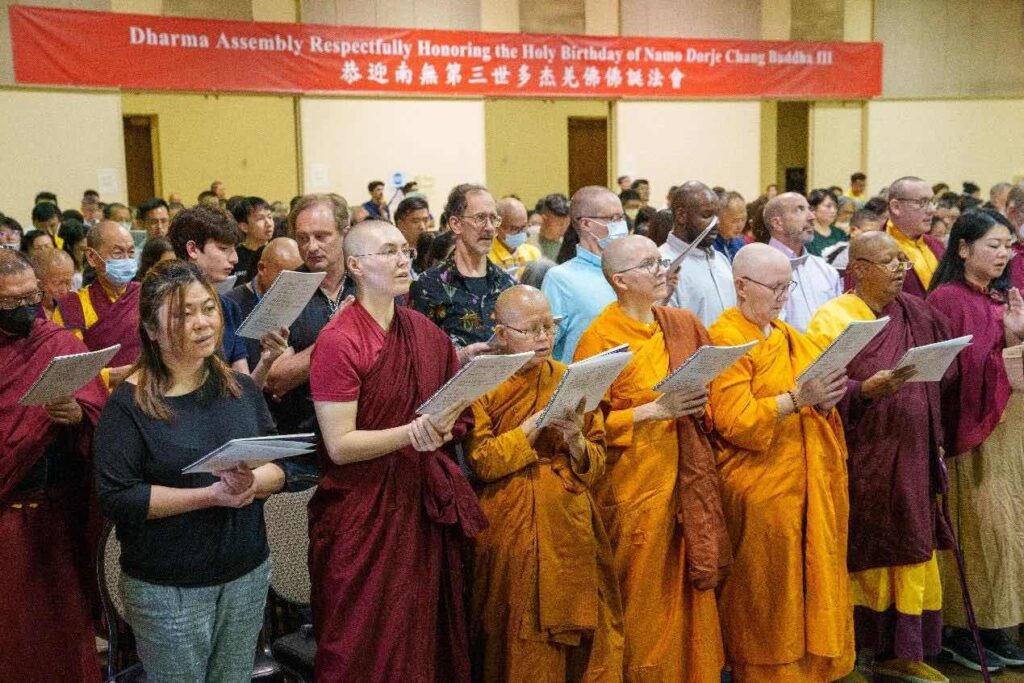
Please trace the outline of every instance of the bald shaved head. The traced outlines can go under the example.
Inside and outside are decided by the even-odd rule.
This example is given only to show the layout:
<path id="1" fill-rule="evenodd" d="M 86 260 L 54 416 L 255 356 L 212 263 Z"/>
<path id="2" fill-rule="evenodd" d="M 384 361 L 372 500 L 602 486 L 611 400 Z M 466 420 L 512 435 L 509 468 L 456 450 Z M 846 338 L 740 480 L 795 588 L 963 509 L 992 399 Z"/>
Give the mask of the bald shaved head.
<path id="1" fill-rule="evenodd" d="M 32 265 L 26 254 L 18 251 L 7 249 L 0 249 L 0 277 L 17 274 L 27 271 L 32 271 Z"/>
<path id="2" fill-rule="evenodd" d="M 74 265 L 73 260 L 69 254 L 61 249 L 48 249 L 41 252 L 32 258 L 32 265 L 37 277 L 41 279 L 47 276 L 51 270 L 57 268 L 64 269 L 69 268 L 73 273 Z"/>
<path id="3" fill-rule="evenodd" d="M 343 250 L 346 256 L 371 253 L 375 253 L 384 243 L 395 242 L 399 244 L 405 244 L 405 238 L 397 228 L 390 223 L 378 220 L 365 220 L 352 227 L 345 236 L 343 244 Z"/>
<path id="4" fill-rule="evenodd" d="M 789 260 L 781 251 L 762 243 L 751 243 L 740 249 L 735 258 L 732 265 L 733 274 L 737 278 L 743 277 L 758 278 L 766 268 L 790 268 Z"/>
<path id="5" fill-rule="evenodd" d="M 698 237 L 717 215 L 720 204 L 718 196 L 714 191 L 702 182 L 690 180 L 682 184 L 672 196 L 671 207 L 673 218 L 673 234 L 682 241 L 690 243 Z M 709 249 L 718 235 L 718 227 L 711 230 L 699 246 L 705 249 Z"/>
<path id="6" fill-rule="evenodd" d="M 849 265 L 847 270 L 855 284 L 855 291 L 872 310 L 879 312 L 889 305 L 902 290 L 907 272 L 900 267 L 906 262 L 906 257 L 897 243 L 889 234 L 879 231 L 872 231 L 859 234 L 851 240 L 849 251 Z"/>
<path id="7" fill-rule="evenodd" d="M 570 203 L 571 214 L 574 219 L 599 214 L 594 212 L 602 210 L 603 205 L 617 202 L 621 212 L 621 203 L 616 195 L 607 188 L 602 186 L 585 186 L 576 191 L 572 196 Z"/>
<path id="8" fill-rule="evenodd" d="M 98 251 L 105 245 L 113 241 L 126 236 L 130 240 L 132 235 L 119 223 L 109 220 L 103 220 L 95 226 L 90 229 L 87 235 L 87 246 Z"/>
<path id="9" fill-rule="evenodd" d="M 657 247 L 648 237 L 637 235 L 632 235 L 612 241 L 602 254 L 602 270 L 605 277 L 613 287 L 612 276 L 617 273 L 637 265 L 653 255 L 660 257 Z"/>
<path id="10" fill-rule="evenodd" d="M 286 237 L 278 237 L 270 241 L 265 245 L 261 254 L 261 262 L 269 262 L 275 264 L 285 263 L 285 269 L 293 269 L 298 267 L 302 262 L 297 243 L 293 239 Z"/>
<path id="11" fill-rule="evenodd" d="M 495 317 L 499 323 L 509 322 L 527 315 L 540 311 L 549 311 L 549 303 L 540 289 L 527 285 L 516 285 L 502 292 L 497 299 L 495 305 Z"/>
<path id="12" fill-rule="evenodd" d="M 859 234 L 851 239 L 849 249 L 849 259 L 851 263 L 859 259 L 866 258 L 873 261 L 877 259 L 879 254 L 887 249 L 895 250 L 899 248 L 894 239 L 884 231 L 868 231 Z"/>
<path id="13" fill-rule="evenodd" d="M 343 247 L 348 270 L 357 283 L 357 299 L 364 301 L 366 297 L 397 296 L 407 293 L 411 282 L 410 273 L 411 259 L 401 251 L 408 248 L 405 236 L 396 226 L 382 221 L 368 220 L 357 224 L 345 235 Z"/>

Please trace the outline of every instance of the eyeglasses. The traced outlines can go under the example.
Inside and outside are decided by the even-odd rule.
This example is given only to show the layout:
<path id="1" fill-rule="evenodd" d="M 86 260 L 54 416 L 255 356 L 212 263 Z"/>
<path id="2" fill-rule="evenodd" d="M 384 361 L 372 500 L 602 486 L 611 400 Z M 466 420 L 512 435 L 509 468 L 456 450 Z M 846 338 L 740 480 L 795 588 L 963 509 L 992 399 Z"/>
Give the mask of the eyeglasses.
<path id="1" fill-rule="evenodd" d="M 508 235 L 521 233 L 529 228 L 529 223 L 525 223 L 521 225 L 511 225 L 507 226 L 506 230 L 506 234 Z"/>
<path id="2" fill-rule="evenodd" d="M 552 336 L 556 334 L 559 328 L 559 322 L 552 321 L 552 322 L 537 326 L 527 330 L 522 330 L 503 323 L 501 323 L 503 327 L 507 328 L 527 337 L 538 338 L 548 336 Z"/>
<path id="3" fill-rule="evenodd" d="M 502 224 L 502 219 L 500 215 L 496 214 L 492 214 L 480 213 L 482 214 L 470 215 L 459 215 L 458 217 L 466 220 L 472 224 L 477 229 L 483 228 L 489 222 L 492 227 L 499 228 Z"/>
<path id="4" fill-rule="evenodd" d="M 620 274 L 639 269 L 645 269 L 652 274 L 656 274 L 660 269 L 667 270 L 671 263 L 671 259 L 663 258 L 665 259 L 649 259 L 635 266 L 615 272 L 615 274 Z"/>
<path id="5" fill-rule="evenodd" d="M 772 291 L 776 298 L 780 298 L 785 294 L 794 290 L 798 284 L 797 282 L 792 280 L 785 284 L 781 284 L 777 286 L 772 286 L 745 276 L 740 276 L 745 280 L 752 282 Z"/>
<path id="6" fill-rule="evenodd" d="M 919 210 L 927 208 L 934 210 L 938 207 L 938 203 L 934 197 L 924 198 L 898 198 L 893 198 L 897 201 L 905 202 L 914 206 Z"/>
<path id="7" fill-rule="evenodd" d="M 392 245 L 382 252 L 352 255 L 355 258 L 359 258 L 373 256 L 392 258 L 402 255 L 406 260 L 411 261 L 415 260 L 417 253 L 416 249 L 408 247 L 399 248 Z"/>
<path id="8" fill-rule="evenodd" d="M 892 274 L 909 271 L 912 267 L 912 263 L 908 260 L 896 258 L 897 259 L 886 264 L 876 262 L 866 258 L 861 257 L 854 260 L 860 261 L 864 261 L 880 268 Z"/>
<path id="9" fill-rule="evenodd" d="M 609 215 L 603 216 L 578 216 L 577 219 L 584 218 L 594 220 L 599 220 L 607 223 L 612 222 L 616 222 L 621 221 L 626 219 L 625 214 L 621 213 Z"/>
<path id="10" fill-rule="evenodd" d="M 36 290 L 35 292 L 19 297 L 0 297 L 0 310 L 12 310 L 22 306 L 35 305 L 40 303 L 44 295 L 42 291 Z"/>

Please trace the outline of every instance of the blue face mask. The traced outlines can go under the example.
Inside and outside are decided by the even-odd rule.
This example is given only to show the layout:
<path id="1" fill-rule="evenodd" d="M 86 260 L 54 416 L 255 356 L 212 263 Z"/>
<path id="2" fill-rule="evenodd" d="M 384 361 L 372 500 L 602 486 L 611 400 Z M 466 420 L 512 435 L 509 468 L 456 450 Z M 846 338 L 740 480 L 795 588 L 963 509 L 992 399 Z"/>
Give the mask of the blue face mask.
<path id="1" fill-rule="evenodd" d="M 608 236 L 598 239 L 598 244 L 602 251 L 607 248 L 611 241 L 623 238 L 628 236 L 628 226 L 626 220 L 621 220 L 608 223 L 607 226 Z"/>
<path id="2" fill-rule="evenodd" d="M 505 244 L 511 252 L 515 252 L 521 245 L 525 243 L 527 236 L 525 229 L 524 231 L 514 234 L 506 235 L 503 240 Z"/>
<path id="3" fill-rule="evenodd" d="M 105 261 L 106 274 L 110 281 L 119 286 L 127 285 L 135 276 L 137 272 L 137 263 L 135 259 L 131 258 L 125 259 L 110 259 Z"/>

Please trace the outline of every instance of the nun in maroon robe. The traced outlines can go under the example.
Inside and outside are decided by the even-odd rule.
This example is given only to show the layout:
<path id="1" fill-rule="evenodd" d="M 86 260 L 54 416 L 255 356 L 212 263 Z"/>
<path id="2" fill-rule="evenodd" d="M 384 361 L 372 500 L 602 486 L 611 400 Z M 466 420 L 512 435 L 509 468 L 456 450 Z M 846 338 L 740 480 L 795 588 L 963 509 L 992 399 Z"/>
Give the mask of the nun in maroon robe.
<path id="1" fill-rule="evenodd" d="M 468 681 L 470 677 L 462 556 L 466 541 L 487 525 L 472 488 L 454 461 L 444 451 L 420 452 L 408 447 L 374 459 L 339 466 L 320 452 L 321 482 L 310 504 L 310 563 L 314 624 L 317 635 L 316 675 L 318 681 Z M 426 317 L 410 309 L 397 306 L 390 328 L 385 333 L 358 301 L 335 317 L 319 336 L 312 359 L 310 383 L 314 401 L 358 401 L 356 430 L 382 430 L 405 425 L 415 418 L 415 409 L 449 379 L 459 367 L 455 352 L 447 336 Z M 457 423 L 453 432 L 457 438 L 466 431 L 466 423 Z M 339 381 L 345 365 L 357 370 Z"/>
<path id="2" fill-rule="evenodd" d="M 83 422 L 73 427 L 55 424 L 42 406 L 19 406 L 18 402 L 54 356 L 87 352 L 83 343 L 69 332 L 44 319 L 36 320 L 28 337 L 20 338 L 0 333 L 0 544 L 3 561 L 0 579 L 0 678 L 13 681 L 39 683 L 100 681 L 100 671 L 95 648 L 95 636 L 87 595 L 96 582 L 91 560 L 95 534 L 90 534 L 88 520 L 95 518 L 91 492 L 91 435 L 108 392 L 96 378 L 73 395 L 83 410 Z"/>

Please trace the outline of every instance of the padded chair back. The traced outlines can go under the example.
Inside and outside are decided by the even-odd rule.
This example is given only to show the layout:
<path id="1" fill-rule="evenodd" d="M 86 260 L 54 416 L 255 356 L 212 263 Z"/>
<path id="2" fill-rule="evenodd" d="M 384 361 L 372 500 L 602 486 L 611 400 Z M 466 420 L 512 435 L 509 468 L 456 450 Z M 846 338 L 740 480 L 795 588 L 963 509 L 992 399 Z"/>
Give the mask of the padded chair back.
<path id="1" fill-rule="evenodd" d="M 276 594 L 286 601 L 300 605 L 308 605 L 310 601 L 310 580 L 308 566 L 308 520 L 307 505 L 315 490 L 313 487 L 304 491 L 293 493 L 280 493 L 270 496 L 264 504 L 264 513 L 268 540 L 272 561 L 271 587 Z"/>

